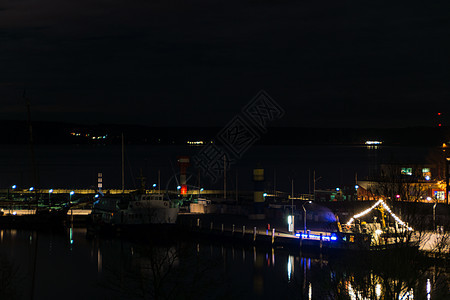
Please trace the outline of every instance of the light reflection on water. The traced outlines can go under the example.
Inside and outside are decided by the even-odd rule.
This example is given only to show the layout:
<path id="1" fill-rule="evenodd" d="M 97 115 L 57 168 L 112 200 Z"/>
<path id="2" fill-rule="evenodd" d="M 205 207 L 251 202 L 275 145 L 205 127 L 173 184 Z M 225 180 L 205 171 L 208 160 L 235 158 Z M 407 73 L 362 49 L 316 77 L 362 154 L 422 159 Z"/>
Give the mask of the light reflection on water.
<path id="1" fill-rule="evenodd" d="M 23 230 L 0 230 L 0 254 L 18 268 L 18 273 L 14 275 L 22 288 L 15 289 L 22 299 L 30 296 L 34 251 L 37 243 L 37 254 L 35 290 L 35 299 L 52 299 L 56 295 L 64 295 L 64 299 L 95 298 L 119 299 L 125 295 L 130 299 L 152 299 L 155 294 L 163 294 L 170 299 L 183 299 L 190 295 L 199 299 L 221 297 L 227 299 L 268 299 L 285 298 L 316 299 L 447 299 L 449 270 L 433 264 L 425 268 L 405 266 L 397 274 L 392 266 L 375 266 L 369 269 L 363 259 L 342 257 L 303 256 L 278 249 L 261 249 L 257 247 L 245 247 L 241 245 L 213 244 L 200 242 L 158 243 L 151 246 L 149 241 L 136 242 L 114 238 L 100 238 L 86 239 L 86 229 L 70 228 L 65 232 L 35 232 Z"/>

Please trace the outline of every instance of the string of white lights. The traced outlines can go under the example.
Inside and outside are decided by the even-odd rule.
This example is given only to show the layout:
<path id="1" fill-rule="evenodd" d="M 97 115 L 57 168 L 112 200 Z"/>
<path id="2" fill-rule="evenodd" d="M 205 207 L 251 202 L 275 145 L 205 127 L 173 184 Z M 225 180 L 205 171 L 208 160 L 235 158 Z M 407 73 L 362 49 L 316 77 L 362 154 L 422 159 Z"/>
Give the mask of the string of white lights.
<path id="1" fill-rule="evenodd" d="M 383 200 L 378 200 L 373 206 L 360 213 L 355 215 L 348 221 L 346 225 L 350 225 L 354 220 L 356 218 L 358 218 L 367 214 L 380 204 Z"/>
<path id="2" fill-rule="evenodd" d="M 353 219 L 361 217 L 367 214 L 380 204 L 384 207 L 386 211 L 388 211 L 395 221 L 406 228 L 410 231 L 412 231 L 414 230 L 410 227 L 393 213 L 391 210 L 383 200 L 378 200 L 373 206 L 360 213 L 353 216 L 346 224 L 347 225 L 349 225 L 355 220 Z"/>
<path id="3" fill-rule="evenodd" d="M 382 204 L 384 208 L 388 211 L 395 220 L 396 222 L 405 227 L 410 231 L 414 230 L 410 227 L 394 214 L 391 210 L 384 202 L 384 201 L 380 204 Z"/>

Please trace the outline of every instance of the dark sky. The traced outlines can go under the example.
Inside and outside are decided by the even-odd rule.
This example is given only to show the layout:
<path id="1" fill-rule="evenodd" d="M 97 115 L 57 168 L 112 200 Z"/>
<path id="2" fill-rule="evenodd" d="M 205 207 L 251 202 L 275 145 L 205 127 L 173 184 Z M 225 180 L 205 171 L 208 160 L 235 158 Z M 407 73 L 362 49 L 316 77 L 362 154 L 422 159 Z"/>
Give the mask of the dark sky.
<path id="1" fill-rule="evenodd" d="M 261 89 L 266 90 L 287 112 L 274 126 L 339 126 L 376 127 L 422 125 L 434 125 L 436 112 L 450 113 L 450 0 L 420 1 L 364 1 L 248 0 L 1 0 L 0 7 L 0 119 L 26 119 L 26 111 L 22 95 L 23 87 L 31 100 L 33 120 L 65 121 L 88 123 L 131 123 L 166 126 L 225 125 Z"/>

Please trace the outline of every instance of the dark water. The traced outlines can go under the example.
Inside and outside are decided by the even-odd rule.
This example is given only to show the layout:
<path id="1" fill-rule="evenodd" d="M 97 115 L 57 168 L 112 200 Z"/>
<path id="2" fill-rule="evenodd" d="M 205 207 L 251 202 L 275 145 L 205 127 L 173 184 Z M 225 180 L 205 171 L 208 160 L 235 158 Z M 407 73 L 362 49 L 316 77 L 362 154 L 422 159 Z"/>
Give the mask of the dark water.
<path id="1" fill-rule="evenodd" d="M 440 150 L 431 148 L 381 147 L 377 148 L 361 146 L 252 146 L 242 157 L 232 164 L 227 176 L 228 188 L 235 189 L 237 174 L 238 188 L 246 190 L 252 189 L 252 169 L 259 165 L 265 169 L 266 189 L 272 189 L 275 183 L 277 190 L 291 192 L 291 179 L 294 179 L 294 193 L 308 193 L 312 186 L 313 171 L 316 170 L 317 188 L 332 188 L 344 185 L 353 185 L 356 177 L 362 179 L 375 172 L 379 164 L 385 162 L 418 160 L 424 162 L 429 160 Z M 35 152 L 40 184 L 41 188 L 88 188 L 97 186 L 97 172 L 103 172 L 103 188 L 121 188 L 121 147 L 106 145 L 64 145 L 50 146 L 36 146 Z M 177 156 L 184 155 L 194 156 L 200 151 L 201 147 L 173 146 L 152 146 L 126 145 L 125 150 L 125 188 L 137 188 L 140 184 L 138 177 L 142 174 L 146 179 L 148 188 L 158 180 L 158 170 L 161 171 L 161 188 L 175 188 L 177 184 L 175 178 L 179 171 L 176 161 Z M 0 178 L 2 187 L 14 184 L 22 188 L 27 188 L 33 183 L 29 150 L 26 145 L 5 145 L 0 150 Z M 223 188 L 223 179 L 213 183 L 193 166 L 187 170 L 190 174 L 188 184 L 198 186 L 198 175 L 200 175 L 200 185 L 206 189 Z"/>
<path id="2" fill-rule="evenodd" d="M 41 232 L 22 230 L 0 230 L 1 283 L 0 299 L 29 299 L 33 288 L 33 271 L 35 265 L 34 288 L 34 299 L 449 299 L 449 264 L 428 262 L 414 254 L 397 257 L 383 256 L 379 257 L 339 254 L 322 256 L 318 253 L 293 253 L 283 249 L 257 248 L 250 246 L 195 241 L 186 239 L 174 241 L 149 239 L 138 241 L 114 238 L 87 238 L 85 229 L 74 228 L 55 232 Z"/>

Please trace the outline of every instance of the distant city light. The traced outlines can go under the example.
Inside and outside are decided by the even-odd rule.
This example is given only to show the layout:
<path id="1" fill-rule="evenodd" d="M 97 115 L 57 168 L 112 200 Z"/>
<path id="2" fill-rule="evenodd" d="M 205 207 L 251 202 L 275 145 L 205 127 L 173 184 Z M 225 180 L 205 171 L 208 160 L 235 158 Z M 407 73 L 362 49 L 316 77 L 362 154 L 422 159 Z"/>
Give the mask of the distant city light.
<path id="1" fill-rule="evenodd" d="M 355 189 L 358 189 L 360 187 L 357 185 L 355 185 Z"/>
<path id="2" fill-rule="evenodd" d="M 368 141 L 366 141 L 365 144 L 368 145 L 378 145 L 382 144 L 382 141 L 373 140 L 375 141 L 370 140 Z"/>
<path id="3" fill-rule="evenodd" d="M 97 193 L 94 197 L 94 198 L 98 198 L 99 196 Z"/>
<path id="4" fill-rule="evenodd" d="M 29 190 L 29 191 L 33 191 L 34 189 L 34 187 L 30 187 Z"/>
<path id="5" fill-rule="evenodd" d="M 70 195 L 72 195 L 76 192 L 72 191 L 71 190 Z"/>
<path id="6" fill-rule="evenodd" d="M 204 188 L 201 188 L 200 191 L 204 191 Z"/>
<path id="7" fill-rule="evenodd" d="M 154 182 L 153 187 L 156 187 L 158 185 L 155 183 Z"/>
<path id="8" fill-rule="evenodd" d="M 12 185 L 12 189 L 16 189 L 17 186 L 16 185 Z"/>
<path id="9" fill-rule="evenodd" d="M 181 188 L 180 184 L 178 187 L 177 185 L 177 190 L 180 190 Z"/>
<path id="10" fill-rule="evenodd" d="M 428 175 L 424 177 L 426 178 L 425 179 L 428 181 L 430 180 L 430 176 Z"/>
<path id="11" fill-rule="evenodd" d="M 192 145 L 203 145 L 206 143 L 203 141 L 187 141 L 187 144 Z"/>
<path id="12" fill-rule="evenodd" d="M 396 198 L 400 198 L 400 194 L 399 196 L 397 193 Z"/>
<path id="13" fill-rule="evenodd" d="M 53 193 L 53 189 L 51 189 L 50 188 L 49 193 Z"/>
<path id="14" fill-rule="evenodd" d="M 430 197 L 425 198 L 429 201 L 431 201 L 433 199 Z"/>
<path id="15" fill-rule="evenodd" d="M 263 197 L 266 197 L 268 194 L 267 193 L 263 193 Z"/>
<path id="16" fill-rule="evenodd" d="M 340 188 L 338 187 L 337 186 L 336 191 L 340 191 Z"/>

